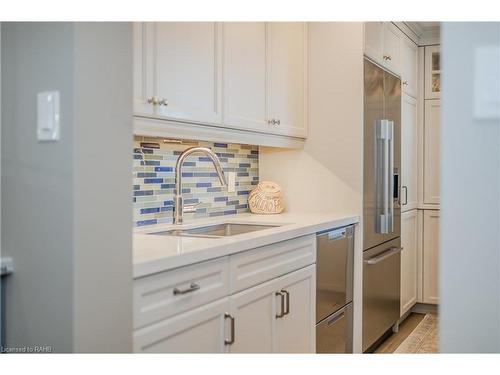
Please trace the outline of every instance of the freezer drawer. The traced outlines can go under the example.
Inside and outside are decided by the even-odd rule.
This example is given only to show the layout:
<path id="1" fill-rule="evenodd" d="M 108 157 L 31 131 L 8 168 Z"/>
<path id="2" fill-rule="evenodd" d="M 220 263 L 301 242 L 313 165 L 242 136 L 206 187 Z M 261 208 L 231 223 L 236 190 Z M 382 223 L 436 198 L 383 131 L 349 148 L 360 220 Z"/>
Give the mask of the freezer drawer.
<path id="1" fill-rule="evenodd" d="M 352 339 L 353 325 L 353 312 L 352 303 L 350 303 L 322 321 L 316 326 L 316 349 L 317 353 L 352 353 L 353 351 Z"/>
<path id="2" fill-rule="evenodd" d="M 367 350 L 378 339 L 399 319 L 400 307 L 400 252 L 402 249 L 400 245 L 400 237 L 368 250 L 363 253 L 363 351 Z"/>
<path id="3" fill-rule="evenodd" d="M 316 285 L 317 290 L 316 295 L 316 322 L 319 322 L 348 303 L 352 301 L 353 287 L 353 253 L 354 249 L 353 240 L 354 227 L 352 226 L 342 228 L 333 230 L 323 233 L 317 234 L 317 262 Z"/>

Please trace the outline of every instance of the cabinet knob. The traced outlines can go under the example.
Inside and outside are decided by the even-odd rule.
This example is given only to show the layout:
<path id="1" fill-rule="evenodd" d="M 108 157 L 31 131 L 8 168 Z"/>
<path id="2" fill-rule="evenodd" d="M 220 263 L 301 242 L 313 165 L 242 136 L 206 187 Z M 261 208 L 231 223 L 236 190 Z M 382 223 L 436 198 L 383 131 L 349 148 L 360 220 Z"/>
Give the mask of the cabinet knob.
<path id="1" fill-rule="evenodd" d="M 406 86 L 408 86 L 408 82 L 407 81 L 403 81 L 403 83 L 402 84 Z"/>
<path id="2" fill-rule="evenodd" d="M 276 125 L 280 125 L 280 120 L 279 119 L 276 121 Z"/>
<path id="3" fill-rule="evenodd" d="M 274 119 L 270 119 L 272 120 L 268 120 L 268 124 L 273 125 L 277 124 L 276 123 L 276 120 Z"/>
<path id="4" fill-rule="evenodd" d="M 153 96 L 149 98 L 148 97 L 147 102 L 150 104 L 155 105 L 159 104 L 159 102 L 156 96 Z"/>
<path id="5" fill-rule="evenodd" d="M 384 54 L 383 59 L 388 61 L 392 60 L 391 56 L 389 55 L 385 55 Z"/>
<path id="6" fill-rule="evenodd" d="M 168 106 L 168 101 L 164 98 L 162 98 L 158 103 L 159 105 Z"/>

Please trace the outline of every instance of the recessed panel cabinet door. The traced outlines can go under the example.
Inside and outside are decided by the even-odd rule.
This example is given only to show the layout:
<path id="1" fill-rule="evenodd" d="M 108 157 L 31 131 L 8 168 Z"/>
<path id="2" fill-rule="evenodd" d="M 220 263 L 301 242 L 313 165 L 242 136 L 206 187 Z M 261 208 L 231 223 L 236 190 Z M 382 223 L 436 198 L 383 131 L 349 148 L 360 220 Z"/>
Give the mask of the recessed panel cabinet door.
<path id="1" fill-rule="evenodd" d="M 396 26 L 389 22 L 384 24 L 383 39 L 383 58 L 385 61 L 385 65 L 393 72 L 399 74 L 401 67 L 400 40 L 400 33 Z"/>
<path id="2" fill-rule="evenodd" d="M 417 101 L 413 98 L 403 93 L 402 100 L 402 112 L 401 116 L 402 120 L 401 131 L 401 158 L 402 162 L 401 169 L 401 192 L 402 212 L 412 210 L 416 208 L 418 204 L 417 185 L 418 139 L 417 116 Z"/>
<path id="3" fill-rule="evenodd" d="M 401 39 L 401 60 L 402 64 L 401 68 L 402 80 L 402 86 L 403 92 L 413 97 L 413 98 L 417 98 L 417 77 L 418 55 L 418 47 L 412 41 L 407 38 L 403 36 Z"/>
<path id="4" fill-rule="evenodd" d="M 133 24 L 133 92 L 134 96 L 133 101 L 133 105 L 134 115 L 151 116 L 155 115 L 155 106 L 148 102 L 153 98 L 154 94 L 153 75 L 151 71 L 154 63 L 151 48 L 148 49 L 147 32 L 148 28 L 146 23 L 137 22 Z M 146 55 L 149 51 L 150 55 Z"/>
<path id="5" fill-rule="evenodd" d="M 430 304 L 438 304 L 438 270 L 439 248 L 439 219 L 440 215 L 439 210 L 424 210 L 424 222 L 423 227 L 424 231 L 423 242 L 423 302 Z"/>
<path id="6" fill-rule="evenodd" d="M 276 352 L 283 353 L 315 353 L 315 295 L 316 291 L 315 282 L 315 266 L 313 265 L 280 278 L 280 291 L 285 294 L 284 316 L 276 320 Z M 281 308 L 281 304 L 277 304 L 278 313 Z"/>
<path id="7" fill-rule="evenodd" d="M 225 298 L 217 301 L 152 325 L 147 326 L 138 330 L 134 331 L 134 352 L 139 353 L 221 353 L 226 351 L 224 342 L 226 334 L 227 319 L 224 316 L 225 312 L 229 310 L 229 299 Z"/>
<path id="8" fill-rule="evenodd" d="M 225 126 L 235 127 L 258 131 L 268 131 L 266 107 L 266 22 L 234 22 L 223 24 L 223 102 L 223 121 Z"/>
<path id="9" fill-rule="evenodd" d="M 417 280 L 418 260 L 417 256 L 418 252 L 418 218 L 417 214 L 418 210 L 414 209 L 413 211 L 404 212 L 401 216 L 401 244 L 403 248 L 401 255 L 401 316 L 407 312 L 417 301 Z"/>
<path id="10" fill-rule="evenodd" d="M 207 22 L 159 22 L 157 23 L 148 23 L 146 33 L 147 37 L 144 51 L 147 67 L 147 73 L 153 75 L 153 80 L 147 79 L 147 84 L 153 84 L 152 92 L 158 101 L 155 105 L 155 115 L 181 121 L 221 124 L 221 25 L 217 23 Z"/>
<path id="11" fill-rule="evenodd" d="M 277 282 L 273 280 L 248 289 L 247 289 L 230 297 L 231 310 L 231 314 L 234 319 L 234 342 L 227 347 L 230 353 L 270 353 L 274 352 L 276 309 L 276 298 Z"/>
<path id="12" fill-rule="evenodd" d="M 383 52 L 383 39 L 382 35 L 384 26 L 384 22 L 364 22 L 364 53 L 369 57 L 375 61 L 379 63 L 383 62 L 382 58 Z"/>
<path id="13" fill-rule="evenodd" d="M 292 136 L 303 137 L 307 136 L 306 117 L 306 94 L 307 50 L 306 46 L 307 34 L 307 24 L 298 22 L 276 22 L 268 24 L 268 67 L 269 127 L 269 132 Z"/>
<path id="14" fill-rule="evenodd" d="M 439 166 L 440 160 L 440 154 L 439 150 L 440 140 L 440 100 L 425 100 L 424 143 L 424 193 L 423 195 L 424 203 L 429 204 L 440 204 L 440 170 Z"/>

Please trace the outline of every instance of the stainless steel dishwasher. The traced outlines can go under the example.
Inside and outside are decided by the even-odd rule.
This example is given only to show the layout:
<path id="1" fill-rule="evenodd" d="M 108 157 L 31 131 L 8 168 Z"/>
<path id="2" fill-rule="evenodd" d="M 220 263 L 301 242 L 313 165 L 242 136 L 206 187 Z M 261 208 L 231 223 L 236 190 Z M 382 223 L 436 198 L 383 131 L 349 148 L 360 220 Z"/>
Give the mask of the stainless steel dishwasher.
<path id="1" fill-rule="evenodd" d="M 317 260 L 316 295 L 316 353 L 352 353 L 353 349 L 352 341 L 353 333 L 353 311 L 352 307 L 353 289 L 353 274 L 354 226 L 350 226 L 342 228 L 326 231 L 317 234 Z"/>

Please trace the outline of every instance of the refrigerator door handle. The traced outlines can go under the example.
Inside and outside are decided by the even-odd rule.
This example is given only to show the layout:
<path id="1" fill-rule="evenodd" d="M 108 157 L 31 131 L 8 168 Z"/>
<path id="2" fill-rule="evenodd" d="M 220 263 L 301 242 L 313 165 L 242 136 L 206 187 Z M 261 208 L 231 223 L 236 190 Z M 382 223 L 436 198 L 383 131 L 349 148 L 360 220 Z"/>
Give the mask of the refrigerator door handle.
<path id="1" fill-rule="evenodd" d="M 377 264 L 390 257 L 399 253 L 403 250 L 403 247 L 393 247 L 388 250 L 377 256 L 363 261 L 369 265 L 373 265 Z"/>
<path id="2" fill-rule="evenodd" d="M 382 234 L 387 234 L 393 232 L 394 194 L 394 143 L 393 139 L 394 129 L 394 122 L 387 119 L 376 120 L 376 144 L 375 148 L 376 152 L 375 158 L 376 162 L 375 170 L 376 198 L 376 232 Z"/>

